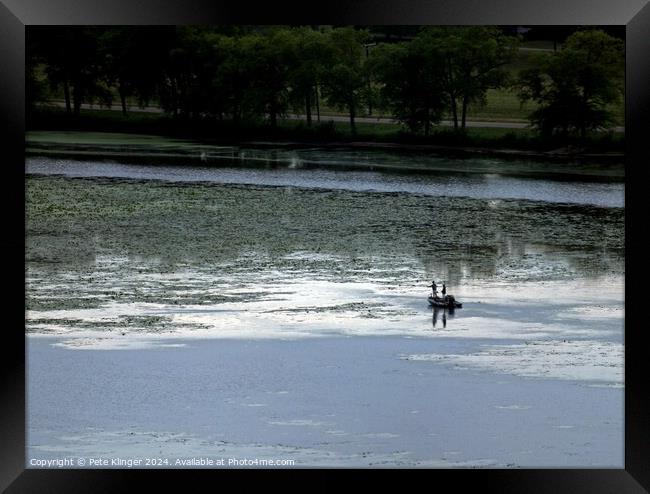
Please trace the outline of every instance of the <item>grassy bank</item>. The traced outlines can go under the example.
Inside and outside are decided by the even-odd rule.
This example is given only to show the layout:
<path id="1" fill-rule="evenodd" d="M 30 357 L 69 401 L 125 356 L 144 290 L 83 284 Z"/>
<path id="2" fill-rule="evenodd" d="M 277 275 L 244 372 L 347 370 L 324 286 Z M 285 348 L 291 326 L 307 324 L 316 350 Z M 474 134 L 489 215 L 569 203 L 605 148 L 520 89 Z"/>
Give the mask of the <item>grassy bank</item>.
<path id="1" fill-rule="evenodd" d="M 511 149 L 537 151 L 548 151 L 569 146 L 589 153 L 624 152 L 624 135 L 620 133 L 605 133 L 593 134 L 584 141 L 572 138 L 541 139 L 534 131 L 527 129 L 491 128 L 468 128 L 465 133 L 458 133 L 447 127 L 435 127 L 431 136 L 421 136 L 408 133 L 398 124 L 357 122 L 357 132 L 353 135 L 348 122 L 335 122 L 315 123 L 310 127 L 303 121 L 281 120 L 275 128 L 262 121 L 250 121 L 238 123 L 226 120 L 185 120 L 158 113 L 132 112 L 125 116 L 120 112 L 108 110 L 82 110 L 79 116 L 67 114 L 63 108 L 42 107 L 28 114 L 27 130 L 65 130 L 143 134 L 190 139 L 197 139 L 216 144 L 230 144 L 253 140 L 274 141 L 315 142 L 319 143 L 364 141 L 382 143 L 417 144 L 472 148 Z"/>

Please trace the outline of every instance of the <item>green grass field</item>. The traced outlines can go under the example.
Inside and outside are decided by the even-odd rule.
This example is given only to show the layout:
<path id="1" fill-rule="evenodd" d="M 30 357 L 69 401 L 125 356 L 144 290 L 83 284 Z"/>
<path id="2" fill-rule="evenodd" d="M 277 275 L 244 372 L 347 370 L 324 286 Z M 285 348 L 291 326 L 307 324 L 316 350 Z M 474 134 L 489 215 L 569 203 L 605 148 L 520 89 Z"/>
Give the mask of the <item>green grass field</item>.
<path id="1" fill-rule="evenodd" d="M 523 106 L 515 93 L 513 92 L 501 89 L 490 89 L 487 93 L 487 104 L 484 106 L 471 106 L 468 110 L 468 119 L 486 121 L 521 122 L 527 121 L 528 115 L 535 109 L 537 105 L 529 103 Z"/>
<path id="2" fill-rule="evenodd" d="M 302 120 L 288 119 L 280 120 L 276 128 L 271 127 L 268 122 L 260 119 L 235 124 L 229 121 L 182 119 L 159 113 L 131 112 L 125 116 L 120 111 L 93 109 L 82 109 L 78 117 L 66 113 L 63 107 L 44 107 L 28 115 L 26 128 L 30 130 L 42 130 L 127 133 L 134 135 L 131 145 L 142 139 L 149 141 L 148 135 L 163 136 L 176 139 L 188 139 L 228 145 L 239 142 L 252 141 L 301 142 L 337 142 L 356 141 L 431 144 L 450 147 L 475 147 L 521 149 L 553 149 L 571 144 L 585 146 L 596 151 L 622 151 L 624 147 L 624 133 L 602 133 L 591 135 L 587 142 L 579 143 L 575 138 L 543 140 L 532 129 L 488 128 L 468 127 L 464 133 L 456 133 L 448 126 L 433 126 L 431 136 L 415 136 L 406 132 L 402 125 L 394 123 L 377 123 L 357 122 L 357 134 L 353 135 L 348 121 L 315 123 L 310 127 Z M 512 99 L 509 104 L 512 110 L 514 104 Z"/>

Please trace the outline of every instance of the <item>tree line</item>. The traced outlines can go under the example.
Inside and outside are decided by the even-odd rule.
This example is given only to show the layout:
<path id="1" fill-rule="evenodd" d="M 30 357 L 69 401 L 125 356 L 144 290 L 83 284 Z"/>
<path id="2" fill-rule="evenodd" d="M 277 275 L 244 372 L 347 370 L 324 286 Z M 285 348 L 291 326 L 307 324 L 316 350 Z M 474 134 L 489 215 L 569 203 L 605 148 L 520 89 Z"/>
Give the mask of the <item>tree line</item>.
<path id="1" fill-rule="evenodd" d="M 321 102 L 348 113 L 352 133 L 356 132 L 356 117 L 380 109 L 390 114 L 411 132 L 429 135 L 433 126 L 449 114 L 457 131 L 464 131 L 470 106 L 486 105 L 488 90 L 501 88 L 516 92 L 522 102 L 535 101 L 530 120 L 544 135 L 573 133 L 583 135 L 613 122 L 608 106 L 623 96 L 624 42 L 598 29 L 580 30 L 570 35 L 557 52 L 539 54 L 533 67 L 515 74 L 507 68 L 517 57 L 521 39 L 504 28 L 478 26 L 456 27 L 421 27 L 409 37 L 381 41 L 368 29 L 326 26 L 200 27 L 148 26 L 143 27 L 30 26 L 27 30 L 27 98 L 29 106 L 46 99 L 48 91 L 62 92 L 67 112 L 78 115 L 83 103 L 112 104 L 117 98 L 125 115 L 130 100 L 143 107 L 153 102 L 177 119 L 217 119 L 237 122 L 263 118 L 273 127 L 290 111 L 305 115 L 307 125 L 311 127 L 314 113 L 319 114 Z"/>

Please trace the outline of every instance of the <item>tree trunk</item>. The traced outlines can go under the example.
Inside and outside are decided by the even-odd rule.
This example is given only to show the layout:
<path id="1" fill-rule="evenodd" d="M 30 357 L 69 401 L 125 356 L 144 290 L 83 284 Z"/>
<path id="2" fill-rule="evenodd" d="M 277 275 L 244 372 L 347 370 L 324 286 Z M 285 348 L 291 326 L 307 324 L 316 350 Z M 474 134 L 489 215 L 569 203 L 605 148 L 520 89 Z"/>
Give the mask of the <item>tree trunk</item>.
<path id="1" fill-rule="evenodd" d="M 352 135 L 356 135 L 356 124 L 355 122 L 356 110 L 354 102 L 351 102 L 349 106 L 350 116 L 351 133 Z"/>
<path id="2" fill-rule="evenodd" d="M 311 111 L 311 87 L 310 90 L 306 92 L 305 101 L 306 116 L 307 122 L 307 127 L 311 127 L 312 122 Z"/>
<path id="3" fill-rule="evenodd" d="M 429 136 L 430 132 L 430 111 L 427 107 L 427 109 L 425 113 L 425 136 Z"/>
<path id="4" fill-rule="evenodd" d="M 124 90 L 122 84 L 120 84 L 119 93 L 121 102 L 122 112 L 125 117 L 127 115 L 126 98 Z"/>
<path id="5" fill-rule="evenodd" d="M 317 120 L 320 124 L 320 115 L 319 98 L 320 100 L 319 88 L 317 84 L 316 89 L 316 102 L 317 116 Z"/>
<path id="6" fill-rule="evenodd" d="M 191 94 L 191 86 L 187 81 L 183 81 L 182 88 L 181 96 L 182 106 L 182 110 L 181 114 L 183 118 L 187 120 L 191 118 L 192 109 Z"/>
<path id="7" fill-rule="evenodd" d="M 582 109 L 580 117 L 580 134 L 581 140 L 585 141 L 586 137 L 587 125 L 586 110 L 589 106 L 589 102 L 591 98 L 591 93 L 584 88 L 583 87 L 582 104 Z"/>
<path id="8" fill-rule="evenodd" d="M 419 123 L 416 109 L 414 104 L 410 104 L 409 108 L 409 112 L 407 122 L 408 128 L 411 133 L 416 134 L 419 128 Z"/>
<path id="9" fill-rule="evenodd" d="M 66 109 L 66 113 L 71 113 L 71 108 L 70 91 L 69 84 L 67 80 L 65 80 L 64 83 L 64 94 Z"/>
<path id="10" fill-rule="evenodd" d="M 277 126 L 277 109 L 275 103 L 273 103 L 270 107 L 270 111 L 269 113 L 271 126 L 274 128 Z"/>
<path id="11" fill-rule="evenodd" d="M 372 90 L 370 80 L 368 77 L 368 84 L 367 82 L 368 90 L 368 116 L 372 116 Z"/>
<path id="12" fill-rule="evenodd" d="M 461 127 L 464 131 L 465 130 L 466 124 L 466 116 L 468 104 L 468 99 L 465 95 L 463 98 L 462 107 L 462 114 Z"/>
<path id="13" fill-rule="evenodd" d="M 457 108 L 457 104 L 455 96 L 451 96 L 452 110 L 452 114 L 454 126 L 454 130 L 458 130 L 458 119 Z"/>
<path id="14" fill-rule="evenodd" d="M 76 84 L 73 90 L 73 111 L 75 116 L 79 116 L 82 102 L 81 91 Z"/>
<path id="15" fill-rule="evenodd" d="M 173 117 L 174 115 L 175 119 L 178 115 L 178 104 L 177 97 L 176 82 L 175 78 L 171 78 L 171 93 Z"/>

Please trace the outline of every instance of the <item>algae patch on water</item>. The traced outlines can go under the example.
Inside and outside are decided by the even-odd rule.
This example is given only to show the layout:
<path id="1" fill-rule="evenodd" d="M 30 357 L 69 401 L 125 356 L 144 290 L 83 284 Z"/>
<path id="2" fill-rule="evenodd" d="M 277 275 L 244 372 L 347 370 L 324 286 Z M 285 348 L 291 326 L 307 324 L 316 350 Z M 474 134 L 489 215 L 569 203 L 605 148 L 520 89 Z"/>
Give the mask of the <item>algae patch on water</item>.
<path id="1" fill-rule="evenodd" d="M 583 205 L 431 196 L 414 194 L 209 183 L 183 183 L 125 179 L 28 176 L 26 180 L 26 244 L 28 329 L 48 328 L 41 320 L 60 313 L 70 328 L 86 329 L 82 323 L 72 322 L 74 312 L 87 322 L 98 315 L 107 318 L 104 326 L 94 323 L 92 328 L 135 328 L 139 331 L 166 331 L 178 327 L 207 328 L 219 310 L 223 322 L 262 324 L 265 316 L 294 326 L 309 323 L 343 327 L 350 316 L 358 323 L 406 321 L 420 314 L 411 297 L 433 277 L 457 288 L 482 282 L 511 284 L 609 276 L 620 277 L 624 272 L 624 209 Z M 193 311 L 195 318 L 181 317 L 182 311 Z"/>

